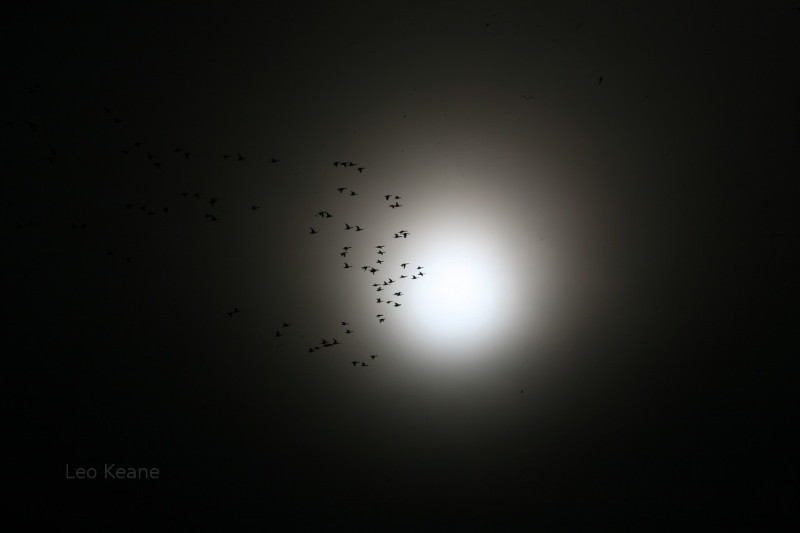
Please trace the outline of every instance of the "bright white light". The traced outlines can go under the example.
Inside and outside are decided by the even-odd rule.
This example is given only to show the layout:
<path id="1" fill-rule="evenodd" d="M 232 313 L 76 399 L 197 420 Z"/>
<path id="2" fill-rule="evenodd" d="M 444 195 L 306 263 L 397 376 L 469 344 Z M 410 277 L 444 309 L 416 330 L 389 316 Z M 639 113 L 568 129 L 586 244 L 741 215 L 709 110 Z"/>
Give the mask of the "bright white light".
<path id="1" fill-rule="evenodd" d="M 475 349 L 483 349 L 504 330 L 509 309 L 513 306 L 501 264 L 501 257 L 492 246 L 466 239 L 459 241 L 445 240 L 439 242 L 436 248 L 428 254 L 422 270 L 425 274 L 423 278 L 413 281 L 413 301 L 409 301 L 409 308 L 413 309 L 414 327 L 425 344 L 434 348 L 440 353 L 450 354 L 455 353 L 465 354 L 474 353 Z"/>

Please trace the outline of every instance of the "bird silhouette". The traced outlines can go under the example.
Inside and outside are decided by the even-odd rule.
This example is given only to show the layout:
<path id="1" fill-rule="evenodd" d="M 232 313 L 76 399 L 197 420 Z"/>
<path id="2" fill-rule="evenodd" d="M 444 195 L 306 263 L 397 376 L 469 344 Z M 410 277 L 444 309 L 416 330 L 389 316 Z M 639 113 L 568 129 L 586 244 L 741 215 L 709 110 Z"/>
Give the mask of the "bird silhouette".
<path id="1" fill-rule="evenodd" d="M 349 322 L 342 321 L 340 324 L 344 326 L 347 325 L 349 325 Z"/>
<path id="2" fill-rule="evenodd" d="M 341 187 L 337 188 L 337 191 L 341 194 L 346 188 L 347 187 Z"/>
<path id="3" fill-rule="evenodd" d="M 357 192 L 351 190 L 350 192 L 350 196 L 354 196 L 358 194 L 359 193 L 355 193 Z"/>
<path id="4" fill-rule="evenodd" d="M 354 366 L 352 367 L 355 367 L 360 363 L 357 361 L 353 361 L 350 363 Z"/>
<path id="5" fill-rule="evenodd" d="M 369 356 L 371 359 L 375 359 L 378 355 L 377 354 L 373 354 Z"/>
<path id="6" fill-rule="evenodd" d="M 312 227 L 310 229 L 310 234 L 315 234 L 320 233 Z"/>
<path id="7" fill-rule="evenodd" d="M 356 226 L 356 231 L 363 231 L 363 228 L 359 227 L 361 226 Z"/>
<path id="8" fill-rule="evenodd" d="M 601 75 L 598 79 L 598 86 L 601 85 L 603 80 L 603 76 Z"/>
<path id="9" fill-rule="evenodd" d="M 351 265 L 347 264 L 345 261 L 343 269 L 344 268 L 346 269 L 351 268 Z"/>
<path id="10" fill-rule="evenodd" d="M 356 170 L 360 171 L 358 172 L 361 173 L 365 170 L 365 167 L 360 167 Z"/>
<path id="11" fill-rule="evenodd" d="M 352 226 L 348 225 L 350 224 L 345 223 L 345 230 L 349 230 L 352 229 Z"/>
<path id="12" fill-rule="evenodd" d="M 271 158 L 270 161 L 271 163 L 275 163 L 280 162 L 280 160 L 275 158 Z"/>
<path id="13" fill-rule="evenodd" d="M 241 153 L 238 153 L 237 161 L 242 161 L 246 159 Z"/>
<path id="14" fill-rule="evenodd" d="M 291 324 L 284 322 L 282 326 L 281 327 L 285 328 L 291 326 Z"/>
<path id="15" fill-rule="evenodd" d="M 348 328 L 345 332 L 345 334 L 349 334 L 354 333 L 354 331 L 349 329 Z"/>
<path id="16" fill-rule="evenodd" d="M 401 267 L 405 269 L 409 263 L 403 263 L 402 262 Z"/>
<path id="17" fill-rule="evenodd" d="M 252 207 L 251 205 L 251 210 L 256 210 L 260 208 L 260 206 L 253 205 Z"/>

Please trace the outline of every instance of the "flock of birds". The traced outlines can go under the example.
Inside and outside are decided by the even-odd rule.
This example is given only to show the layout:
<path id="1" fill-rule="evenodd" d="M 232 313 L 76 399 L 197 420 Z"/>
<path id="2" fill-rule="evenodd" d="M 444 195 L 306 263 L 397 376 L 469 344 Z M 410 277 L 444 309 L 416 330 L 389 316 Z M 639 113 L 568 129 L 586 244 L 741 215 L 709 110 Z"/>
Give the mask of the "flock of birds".
<path id="1" fill-rule="evenodd" d="M 397 264 L 399 271 L 377 281 L 371 278 L 371 289 L 378 293 L 387 293 L 375 295 L 375 305 L 385 305 L 392 309 L 400 308 L 403 304 L 399 300 L 405 293 L 401 290 L 396 290 L 395 285 L 403 280 L 421 280 L 426 274 L 423 266 L 417 265 L 415 269 L 409 269 L 411 263 L 406 261 Z M 346 270 L 359 270 L 373 277 L 391 267 L 387 262 L 388 248 L 386 244 L 375 244 L 373 249 L 375 254 L 374 260 L 357 268 L 348 259 L 348 255 L 353 254 L 353 246 L 347 245 L 341 247 L 338 253 L 342 260 L 342 268 Z M 333 337 L 323 338 L 317 344 L 307 347 L 307 353 L 313 353 L 324 348 L 332 348 L 345 344 Z M 360 225 L 344 222 L 340 225 L 326 226 L 323 231 L 360 232 L 366 229 Z M 402 197 L 394 193 L 383 195 L 384 202 L 391 202 L 388 206 L 395 210 L 403 205 L 398 202 Z M 333 166 L 342 168 L 355 167 L 362 173 L 366 168 L 350 161 L 334 161 Z M 348 187 L 342 186 L 335 189 L 339 195 L 351 197 L 359 196 L 357 192 Z M 406 228 L 391 232 L 394 239 L 407 239 L 411 233 Z M 283 338 L 290 324 L 285 322 L 275 330 L 275 338 Z M 351 335 L 357 332 L 350 328 L 350 322 L 342 320 L 339 324 L 344 330 L 341 335 Z M 329 210 L 320 210 L 313 216 L 324 219 L 336 218 Z M 374 317 L 378 325 L 387 322 L 387 313 L 378 311 Z M 354 360 L 349 363 L 355 368 L 369 366 L 366 361 Z M 322 232 L 314 227 L 310 227 L 309 235 L 316 235 Z M 369 357 L 372 361 L 379 356 L 371 353 Z"/>
<path id="2" fill-rule="evenodd" d="M 422 266 L 410 267 L 411 263 L 406 261 L 391 265 L 388 259 L 390 254 L 388 245 L 376 243 L 373 249 L 376 256 L 363 264 L 354 264 L 351 258 L 354 252 L 352 245 L 343 246 L 338 253 L 342 260 L 341 268 L 368 275 L 375 296 L 374 305 L 379 307 L 374 314 L 375 323 L 381 325 L 390 321 L 391 311 L 402 308 L 406 290 L 399 287 L 400 283 L 421 280 L 426 274 Z M 221 151 L 216 154 L 199 153 L 182 146 L 168 146 L 149 140 L 132 139 L 116 149 L 116 157 L 159 173 L 174 169 L 181 169 L 183 165 L 209 158 L 243 165 L 256 161 L 279 165 L 282 159 L 272 156 L 250 157 L 246 150 L 225 152 Z M 223 219 L 218 207 L 224 202 L 220 195 L 189 189 L 175 191 L 174 200 L 149 201 L 143 198 L 131 198 L 120 205 L 124 212 L 145 217 L 173 216 L 187 212 L 182 201 L 192 202 L 196 207 L 189 211 L 201 215 L 208 223 L 219 224 Z M 346 221 L 336 224 L 329 223 L 336 216 L 329 210 L 318 210 L 314 216 L 325 221 L 310 227 L 308 234 L 315 236 L 322 232 L 342 231 L 344 235 L 363 232 L 367 229 L 365 225 Z M 348 321 L 341 321 L 342 332 L 323 338 L 317 343 L 306 348 L 308 354 L 323 349 L 331 349 L 346 344 L 338 339 L 357 334 Z M 122 134 L 127 130 L 127 122 L 109 107 L 99 107 L 98 124 L 102 129 L 103 118 L 110 129 L 104 136 L 113 137 L 115 132 Z M 85 219 L 68 221 L 68 229 L 78 231 L 90 231 L 101 226 L 88 212 Z M 26 128 L 34 143 L 41 145 L 48 124 L 29 121 Z M 353 170 L 361 175 L 368 171 L 365 165 L 342 159 L 332 162 L 333 168 Z M 41 152 L 48 165 L 57 165 L 61 153 L 55 146 L 41 147 L 36 149 Z M 403 208 L 402 195 L 391 193 L 382 195 L 381 202 L 393 211 Z M 296 327 L 285 321 L 276 328 L 274 338 L 280 341 L 292 336 Z M 335 188 L 339 196 L 362 202 L 362 195 L 349 185 Z M 376 352 L 354 359 L 348 363 L 355 367 L 365 367 L 379 357 Z M 225 319 L 234 320 L 244 312 L 238 306 L 224 310 Z M 406 228 L 392 231 L 390 238 L 406 240 L 412 235 Z M 133 263 L 134 255 L 108 249 L 107 256 L 121 255 L 127 263 Z M 254 202 L 240 207 L 253 213 L 263 207 Z M 16 228 L 22 229 L 38 225 L 32 221 L 17 221 Z M 20 133 L 19 127 L 24 124 L 9 122 L 7 127 Z M 39 93 L 40 88 L 37 84 L 28 93 L 33 96 Z M 48 137 L 48 142 L 53 142 L 53 138 Z M 363 201 L 369 200 L 364 194 Z"/>

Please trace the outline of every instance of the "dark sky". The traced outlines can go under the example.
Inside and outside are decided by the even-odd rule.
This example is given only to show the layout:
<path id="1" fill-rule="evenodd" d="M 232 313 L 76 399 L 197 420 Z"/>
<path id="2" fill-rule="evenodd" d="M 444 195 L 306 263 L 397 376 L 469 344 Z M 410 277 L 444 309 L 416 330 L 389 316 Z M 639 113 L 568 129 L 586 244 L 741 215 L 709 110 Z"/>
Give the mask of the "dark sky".
<path id="1" fill-rule="evenodd" d="M 10 469 L 19 514 L 80 524 L 140 518 L 178 522 L 206 514 L 264 526 L 394 530 L 674 530 L 676 524 L 723 530 L 734 524 L 764 531 L 789 516 L 793 479 L 788 431 L 795 419 L 797 285 L 798 215 L 793 187 L 799 176 L 800 6 L 797 2 L 418 2 L 150 3 L 142 1 L 18 6 L 3 20 L 3 260 L 7 297 Z M 104 480 L 104 464 L 159 469 L 160 479 Z M 97 468 L 97 479 L 66 479 L 76 468 Z"/>

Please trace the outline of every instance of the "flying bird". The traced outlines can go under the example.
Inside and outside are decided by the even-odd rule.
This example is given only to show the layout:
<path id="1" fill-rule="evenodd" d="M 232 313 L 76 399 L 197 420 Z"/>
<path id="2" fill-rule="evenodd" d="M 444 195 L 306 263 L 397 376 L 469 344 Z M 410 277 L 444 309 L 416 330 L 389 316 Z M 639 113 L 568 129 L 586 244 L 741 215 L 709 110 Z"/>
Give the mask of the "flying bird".
<path id="1" fill-rule="evenodd" d="M 317 234 L 318 232 L 319 231 L 315 230 L 312 226 L 310 229 L 310 234 Z"/>
<path id="2" fill-rule="evenodd" d="M 603 80 L 603 76 L 601 75 L 598 79 L 598 86 L 601 85 Z"/>
<path id="3" fill-rule="evenodd" d="M 346 188 L 347 187 L 341 187 L 337 188 L 337 191 L 341 194 Z"/>

